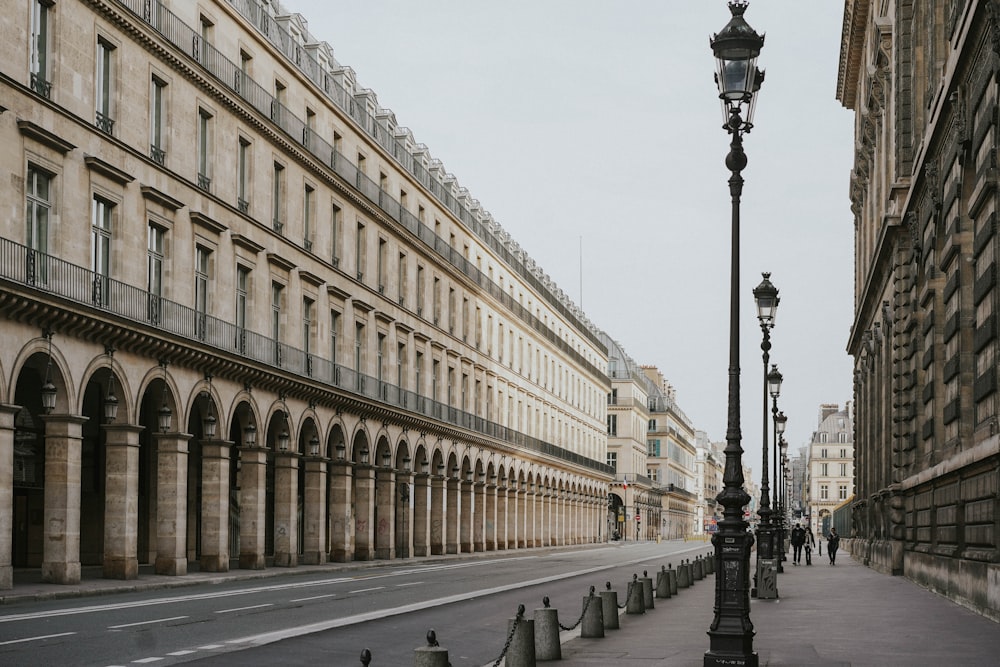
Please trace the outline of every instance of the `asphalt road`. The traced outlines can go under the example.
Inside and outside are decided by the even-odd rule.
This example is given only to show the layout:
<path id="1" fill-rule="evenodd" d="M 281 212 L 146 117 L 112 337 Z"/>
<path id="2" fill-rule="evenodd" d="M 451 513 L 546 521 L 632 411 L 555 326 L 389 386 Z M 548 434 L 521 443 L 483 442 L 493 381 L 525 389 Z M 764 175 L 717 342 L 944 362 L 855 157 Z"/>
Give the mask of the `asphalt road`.
<path id="1" fill-rule="evenodd" d="M 634 571 L 651 570 L 709 550 L 704 543 L 630 543 L 576 549 L 482 554 L 440 562 L 402 561 L 352 570 L 237 581 L 216 585 L 17 605 L 0 616 L 0 665 L 33 665 L 98 666 L 154 664 L 158 666 L 195 662 L 201 665 L 359 665 L 362 648 L 371 650 L 373 667 L 412 665 L 414 648 L 424 645 L 427 629 L 434 628 L 454 667 L 491 665 L 502 652 L 508 621 L 523 603 L 530 615 L 548 595 L 563 625 L 575 624 L 590 586 L 601 588 L 610 580 L 624 602 L 624 590 Z"/>

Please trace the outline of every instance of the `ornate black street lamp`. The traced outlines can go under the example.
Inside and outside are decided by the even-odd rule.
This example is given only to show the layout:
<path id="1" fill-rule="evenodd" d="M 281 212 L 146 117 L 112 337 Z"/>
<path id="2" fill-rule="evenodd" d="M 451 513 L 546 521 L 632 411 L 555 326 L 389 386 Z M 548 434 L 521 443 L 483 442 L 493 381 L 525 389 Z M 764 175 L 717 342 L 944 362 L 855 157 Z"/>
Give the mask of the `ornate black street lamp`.
<path id="1" fill-rule="evenodd" d="M 780 444 L 783 440 L 783 435 L 787 418 L 782 411 L 772 412 L 775 434 L 773 454 L 774 462 L 774 497 L 772 519 L 772 537 L 774 541 L 774 554 L 777 561 L 777 573 L 783 573 L 784 571 L 782 563 L 787 560 L 785 546 L 783 540 L 784 536 L 783 529 L 783 520 L 780 513 L 779 492 L 780 485 L 778 477 L 779 449 Z M 777 408 L 776 401 L 773 410 Z"/>
<path id="2" fill-rule="evenodd" d="M 739 376 L 739 209 L 743 183 L 741 173 L 747 162 L 742 143 L 743 134 L 751 130 L 755 95 L 763 80 L 763 74 L 755 65 L 765 39 L 751 28 L 742 17 L 748 5 L 744 0 L 733 0 L 729 5 L 732 17 L 720 33 L 712 37 L 710 44 L 717 62 L 716 80 L 719 88 L 725 121 L 724 129 L 731 135 L 731 146 L 725 162 L 731 173 L 729 183 L 732 203 L 731 226 L 732 232 L 731 255 L 730 346 L 727 440 L 722 490 L 716 500 L 724 507 L 723 518 L 712 540 L 715 549 L 716 579 L 714 618 L 709 631 L 710 649 L 704 655 L 704 666 L 758 667 L 758 656 L 753 650 L 754 629 L 749 616 L 750 599 L 749 588 L 750 552 L 754 539 L 743 516 L 743 509 L 751 499 L 744 488 L 740 423 Z"/>
<path id="3" fill-rule="evenodd" d="M 772 372 L 768 373 L 769 353 L 771 348 L 770 331 L 774 326 L 776 311 L 779 301 L 777 288 L 769 281 L 770 273 L 764 272 L 762 281 L 753 291 L 758 313 L 758 317 L 762 333 L 763 382 L 762 451 L 761 503 L 758 513 L 760 517 L 757 533 L 757 542 L 756 597 L 763 599 L 775 599 L 778 595 L 774 572 L 778 570 L 774 561 L 772 514 L 768 467 L 768 452 L 770 444 L 768 435 L 767 398 L 770 392 L 775 406 L 777 394 L 780 390 L 781 377 L 776 368 L 772 366 Z"/>

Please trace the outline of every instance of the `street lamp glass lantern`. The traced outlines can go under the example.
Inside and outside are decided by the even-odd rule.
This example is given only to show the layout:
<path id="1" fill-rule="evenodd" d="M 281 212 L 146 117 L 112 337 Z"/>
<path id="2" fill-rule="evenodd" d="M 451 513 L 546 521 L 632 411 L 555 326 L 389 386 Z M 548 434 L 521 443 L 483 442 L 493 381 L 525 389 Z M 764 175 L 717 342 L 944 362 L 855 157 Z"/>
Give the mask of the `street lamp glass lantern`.
<path id="1" fill-rule="evenodd" d="M 246 447 L 251 448 L 256 447 L 257 433 L 257 427 L 250 421 L 244 429 L 244 443 Z"/>
<path id="2" fill-rule="evenodd" d="M 320 443 L 318 438 L 316 434 L 313 434 L 309 441 L 310 451 L 310 455 L 314 457 L 318 456 L 320 447 Z"/>
<path id="3" fill-rule="evenodd" d="M 784 433 L 787 419 L 782 410 L 774 417 L 776 433 L 780 436 Z"/>
<path id="4" fill-rule="evenodd" d="M 278 443 L 279 451 L 283 452 L 287 452 L 289 448 L 290 440 L 290 435 L 287 429 L 283 429 L 278 436 Z"/>
<path id="5" fill-rule="evenodd" d="M 771 370 L 766 376 L 769 394 L 775 399 L 779 397 L 783 380 L 783 376 L 777 368 L 776 365 L 772 365 Z"/>
<path id="6" fill-rule="evenodd" d="M 710 44 L 717 62 L 716 80 L 727 120 L 732 107 L 744 104 L 748 106 L 746 120 L 749 124 L 752 108 L 750 104 L 763 79 L 763 73 L 757 69 L 756 62 L 764 42 L 764 36 L 757 33 L 743 18 L 748 3 L 741 1 L 729 2 L 732 18 L 722 31 L 711 38 Z"/>
<path id="7" fill-rule="evenodd" d="M 215 438 L 217 426 L 217 418 L 209 411 L 207 415 L 203 420 L 203 433 L 206 440 L 211 440 Z"/>
<path id="8" fill-rule="evenodd" d="M 778 290 L 769 280 L 770 273 L 764 271 L 762 281 L 753 291 L 755 301 L 761 326 L 769 328 L 773 327 L 777 307 L 779 303 Z"/>

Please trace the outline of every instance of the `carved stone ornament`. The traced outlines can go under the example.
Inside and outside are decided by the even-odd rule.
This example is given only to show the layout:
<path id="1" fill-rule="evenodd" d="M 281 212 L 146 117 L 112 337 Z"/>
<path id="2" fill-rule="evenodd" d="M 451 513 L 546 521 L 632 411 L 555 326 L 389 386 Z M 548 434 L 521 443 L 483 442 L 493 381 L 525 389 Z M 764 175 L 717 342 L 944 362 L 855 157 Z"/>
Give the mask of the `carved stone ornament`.
<path id="1" fill-rule="evenodd" d="M 910 234 L 911 244 L 913 251 L 914 259 L 917 265 L 921 264 L 922 258 L 922 249 L 918 224 L 918 215 L 914 210 L 906 214 L 906 223 Z"/>
<path id="2" fill-rule="evenodd" d="M 988 0 L 986 3 L 986 9 L 987 13 L 989 34 L 994 53 L 1000 54 L 1000 0 Z"/>

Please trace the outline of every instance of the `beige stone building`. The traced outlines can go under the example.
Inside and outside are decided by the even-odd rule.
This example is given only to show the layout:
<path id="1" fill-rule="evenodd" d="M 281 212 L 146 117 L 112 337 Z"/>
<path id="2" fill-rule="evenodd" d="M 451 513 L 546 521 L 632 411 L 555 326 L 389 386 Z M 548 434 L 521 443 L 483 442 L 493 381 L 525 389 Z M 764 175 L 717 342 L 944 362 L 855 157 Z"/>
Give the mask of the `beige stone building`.
<path id="1" fill-rule="evenodd" d="M 822 404 L 819 408 L 818 428 L 813 432 L 808 450 L 807 484 L 808 510 L 803 514 L 808 514 L 810 525 L 816 538 L 827 534 L 833 523 L 833 510 L 854 495 L 854 426 L 851 406 L 850 402 L 842 411 L 837 404 Z M 792 525 L 801 520 L 796 514 L 798 500 L 794 483 L 796 478 L 793 474 L 793 487 L 790 491 Z"/>
<path id="2" fill-rule="evenodd" d="M 874 568 L 907 577 L 994 618 L 1000 618 L 1000 522 L 1000 395 L 997 370 L 1000 291 L 997 287 L 997 258 L 1000 251 L 997 230 L 998 73 L 1000 60 L 1000 5 L 993 0 L 942 2 L 846 0 L 836 97 L 855 114 L 855 159 L 850 184 L 855 250 L 855 317 L 847 345 L 855 366 L 855 494 L 850 550 Z"/>
<path id="3" fill-rule="evenodd" d="M 0 253 L 0 588 L 10 587 L 13 568 L 38 568 L 49 582 L 74 583 L 84 565 L 102 565 L 107 577 L 132 578 L 143 564 L 167 574 L 356 559 L 383 559 L 603 540 L 608 487 L 615 470 L 606 464 L 607 351 L 595 328 L 486 210 L 356 77 L 304 23 L 268 0 L 27 0 L 7 3 L 0 24 L 0 175 L 3 181 Z"/>
<path id="4" fill-rule="evenodd" d="M 716 499 L 723 487 L 722 480 L 725 460 L 724 443 L 712 443 L 705 432 L 696 430 L 696 458 L 695 493 L 697 498 L 695 528 L 695 534 L 702 535 L 714 533 L 717 529 L 717 520 L 721 519 L 723 509 Z M 751 499 L 756 497 L 751 492 Z"/>

